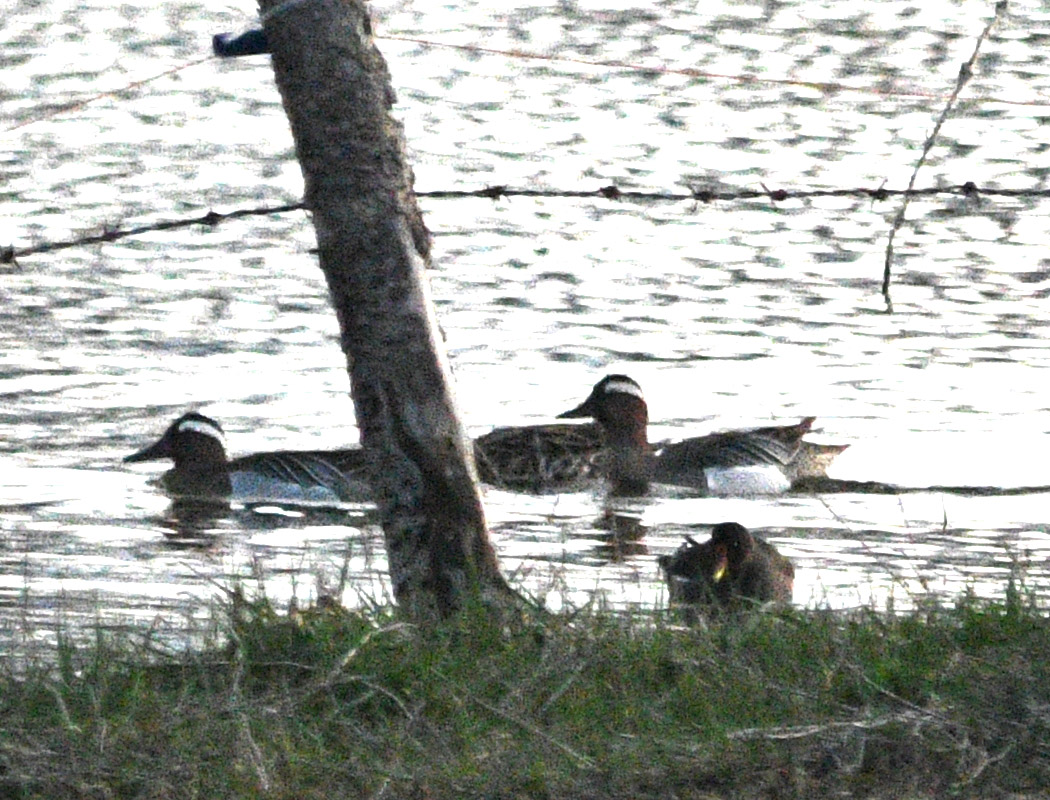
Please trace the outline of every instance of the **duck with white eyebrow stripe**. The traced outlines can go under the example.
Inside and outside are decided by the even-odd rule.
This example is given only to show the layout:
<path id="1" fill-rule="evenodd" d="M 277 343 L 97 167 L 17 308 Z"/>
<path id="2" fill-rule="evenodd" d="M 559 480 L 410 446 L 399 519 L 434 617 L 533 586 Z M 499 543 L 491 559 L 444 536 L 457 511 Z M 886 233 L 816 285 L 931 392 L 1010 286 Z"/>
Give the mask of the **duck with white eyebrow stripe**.
<path id="1" fill-rule="evenodd" d="M 577 407 L 558 415 L 562 418 L 592 417 L 599 424 L 604 437 L 605 469 L 614 496 L 633 496 L 647 494 L 652 483 L 689 487 L 714 495 L 740 495 L 777 494 L 788 490 L 793 482 L 804 477 L 822 476 L 830 462 L 848 445 L 820 445 L 802 440 L 816 419 L 809 416 L 797 424 L 711 434 L 653 448 L 647 438 L 648 410 L 640 385 L 627 375 L 615 374 L 605 377 L 595 385 L 589 397 Z"/>
<path id="2" fill-rule="evenodd" d="M 210 501 L 281 501 L 314 504 L 370 501 L 372 494 L 365 477 L 365 454 L 360 448 L 328 451 L 280 451 L 259 453 L 229 460 L 226 453 L 223 429 L 215 420 L 193 411 L 176 419 L 156 443 L 123 459 L 129 463 L 172 458 L 176 466 L 160 477 L 160 484 L 171 497 Z"/>

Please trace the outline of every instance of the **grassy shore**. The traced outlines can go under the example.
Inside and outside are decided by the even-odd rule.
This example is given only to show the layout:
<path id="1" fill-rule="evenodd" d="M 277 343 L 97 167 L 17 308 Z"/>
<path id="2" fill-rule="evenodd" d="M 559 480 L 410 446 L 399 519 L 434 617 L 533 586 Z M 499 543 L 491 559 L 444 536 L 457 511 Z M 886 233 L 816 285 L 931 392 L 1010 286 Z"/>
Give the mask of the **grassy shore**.
<path id="1" fill-rule="evenodd" d="M 1045 614 L 1023 591 L 1011 590 L 1001 603 L 965 598 L 953 608 L 928 607 L 902 615 L 782 610 L 716 620 L 703 627 L 685 627 L 668 614 L 626 616 L 593 609 L 537 620 L 509 633 L 469 611 L 437 631 L 421 631 L 399 622 L 391 610 L 348 611 L 330 606 L 279 615 L 267 602 L 230 595 L 223 644 L 161 657 L 143 643 L 101 640 L 91 647 L 63 648 L 55 665 L 0 675 L 0 798 L 543 798 L 599 798 L 1037 796 L 1050 784 L 1050 635 Z"/>

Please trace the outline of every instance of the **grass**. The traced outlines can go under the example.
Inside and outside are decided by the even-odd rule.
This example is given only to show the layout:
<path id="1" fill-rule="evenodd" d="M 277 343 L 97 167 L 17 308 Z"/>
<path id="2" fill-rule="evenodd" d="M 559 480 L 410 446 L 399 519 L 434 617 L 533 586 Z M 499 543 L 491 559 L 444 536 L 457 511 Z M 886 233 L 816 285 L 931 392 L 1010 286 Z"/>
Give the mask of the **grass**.
<path id="1" fill-rule="evenodd" d="M 1050 635 L 1044 608 L 1023 592 L 1012 588 L 1003 602 L 964 597 L 954 608 L 924 607 L 904 615 L 787 610 L 717 620 L 692 629 L 661 613 L 627 616 L 587 609 L 506 631 L 473 611 L 426 633 L 399 622 L 391 609 L 349 611 L 328 605 L 285 614 L 231 592 L 224 640 L 194 652 L 157 657 L 146 644 L 100 638 L 91 647 L 62 647 L 57 664 L 0 676 L 0 800 L 11 798 L 542 798 L 870 797 L 1034 795 L 1050 784 Z"/>

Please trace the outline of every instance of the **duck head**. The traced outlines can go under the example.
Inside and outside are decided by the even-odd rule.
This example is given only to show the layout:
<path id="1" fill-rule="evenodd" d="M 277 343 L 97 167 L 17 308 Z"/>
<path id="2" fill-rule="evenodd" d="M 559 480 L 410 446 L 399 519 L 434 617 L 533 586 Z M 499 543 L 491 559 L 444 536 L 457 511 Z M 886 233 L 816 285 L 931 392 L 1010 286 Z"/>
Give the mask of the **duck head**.
<path id="1" fill-rule="evenodd" d="M 616 374 L 605 377 L 595 385 L 589 397 L 577 407 L 559 415 L 560 418 L 592 417 L 602 431 L 608 457 L 607 471 L 611 484 L 611 493 L 615 496 L 636 496 L 646 494 L 649 488 L 652 465 L 652 457 L 647 438 L 648 411 L 640 386 L 628 376 Z"/>
<path id="2" fill-rule="evenodd" d="M 177 468 L 188 467 L 203 471 L 225 467 L 227 460 L 222 427 L 214 420 L 194 411 L 182 416 L 172 423 L 158 441 L 142 450 L 125 457 L 123 461 L 127 463 L 167 459 L 173 459 Z"/>
<path id="3" fill-rule="evenodd" d="M 734 522 L 726 522 L 714 526 L 710 543 L 713 548 L 715 561 L 711 575 L 712 579 L 717 583 L 728 577 L 736 575 L 753 550 L 754 540 L 750 533 L 744 526 Z"/>
<path id="4" fill-rule="evenodd" d="M 578 406 L 559 415 L 559 418 L 593 418 L 602 428 L 612 443 L 626 441 L 647 446 L 646 432 L 648 420 L 647 404 L 639 384 L 628 376 L 620 374 L 606 375 L 593 388 L 587 399 Z"/>

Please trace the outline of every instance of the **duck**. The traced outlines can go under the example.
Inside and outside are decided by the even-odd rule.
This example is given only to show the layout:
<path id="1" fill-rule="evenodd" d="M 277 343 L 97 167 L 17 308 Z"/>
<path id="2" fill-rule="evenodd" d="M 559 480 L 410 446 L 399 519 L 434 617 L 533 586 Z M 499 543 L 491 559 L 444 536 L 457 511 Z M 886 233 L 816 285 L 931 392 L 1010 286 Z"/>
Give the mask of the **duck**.
<path id="1" fill-rule="evenodd" d="M 772 545 L 737 522 L 724 522 L 713 526 L 710 540 L 699 543 L 690 535 L 673 555 L 659 556 L 658 563 L 668 586 L 670 600 L 673 605 L 703 607 L 713 610 L 726 609 L 739 609 L 770 602 L 790 604 L 793 592 L 794 567 L 790 560 L 778 552 Z"/>
<path id="2" fill-rule="evenodd" d="M 559 418 L 593 418 L 602 432 L 604 453 L 595 462 L 606 472 L 614 496 L 646 495 L 653 483 L 692 488 L 710 495 L 750 495 L 783 493 L 802 478 L 824 476 L 828 465 L 849 445 L 825 445 L 804 441 L 803 436 L 811 430 L 816 417 L 806 417 L 797 424 L 721 432 L 652 447 L 647 439 L 648 410 L 641 386 L 624 374 L 611 374 L 601 378 L 585 401 L 574 408 L 560 414 Z"/>
<path id="3" fill-rule="evenodd" d="M 223 502 L 231 500 L 303 502 L 313 504 L 371 501 L 372 491 L 365 477 L 366 459 L 362 448 L 327 451 L 286 451 L 264 452 L 228 459 L 223 429 L 217 421 L 197 412 L 188 412 L 172 422 L 158 441 L 122 459 L 126 463 L 171 459 L 175 466 L 159 478 L 160 485 L 171 497 Z"/>

